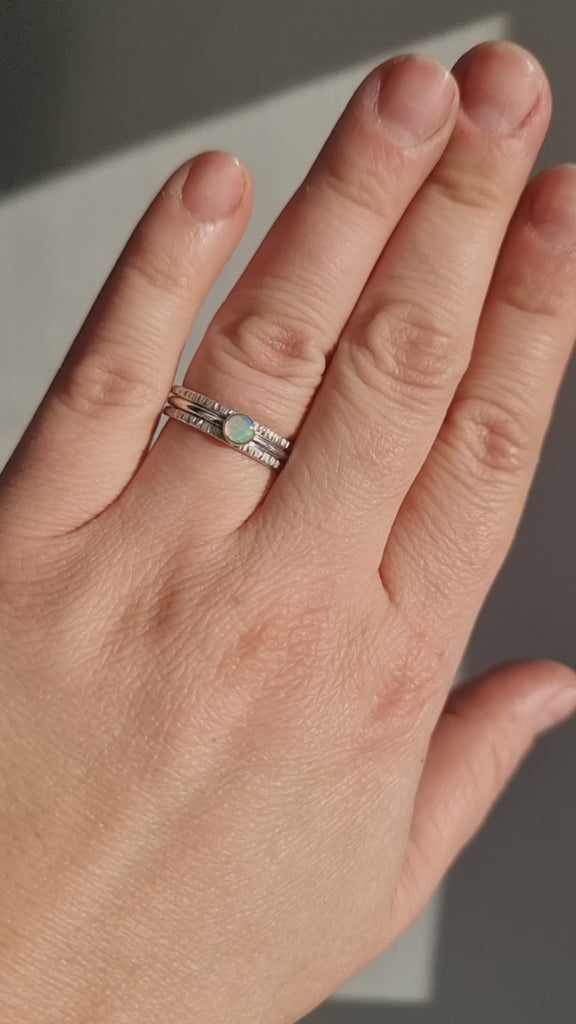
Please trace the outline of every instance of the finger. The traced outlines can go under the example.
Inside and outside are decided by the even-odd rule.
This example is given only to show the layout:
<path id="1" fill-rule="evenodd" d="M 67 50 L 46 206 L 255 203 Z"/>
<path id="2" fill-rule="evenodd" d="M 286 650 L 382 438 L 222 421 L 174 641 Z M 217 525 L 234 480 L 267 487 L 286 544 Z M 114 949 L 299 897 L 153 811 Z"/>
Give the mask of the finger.
<path id="1" fill-rule="evenodd" d="M 444 148 L 449 135 L 456 105 L 456 85 L 445 70 L 431 60 L 409 57 L 394 61 L 373 73 L 358 90 L 304 182 L 287 206 L 215 319 L 186 376 L 187 385 L 249 415 L 289 437 L 297 429 L 324 371 L 326 359 L 395 224 Z M 160 496 L 169 485 L 173 503 L 179 487 L 187 501 L 196 489 L 217 508 L 221 526 L 233 529 L 251 512 L 269 481 L 270 471 L 178 423 L 168 423 L 140 476 L 147 495 L 154 487 Z"/>
<path id="2" fill-rule="evenodd" d="M 5 477 L 2 516 L 26 532 L 58 534 L 77 528 L 109 505 L 126 485 L 147 448 L 198 307 L 240 238 L 249 217 L 251 187 L 240 163 L 225 153 L 207 153 L 176 170 L 139 223 L 97 299 L 65 361 L 11 461 Z"/>
<path id="3" fill-rule="evenodd" d="M 454 859 L 479 828 L 492 806 L 531 747 L 537 735 L 562 721 L 576 709 L 576 676 L 569 668 L 553 662 L 523 662 L 500 667 L 453 693 L 433 735 L 416 798 L 410 836 L 402 873 L 396 892 L 392 926 L 394 935 L 399 934 L 418 916 Z"/>
<path id="4" fill-rule="evenodd" d="M 512 225 L 497 268 L 478 333 L 474 355 L 423 470 L 408 495 L 395 523 L 382 565 L 383 578 L 389 581 L 409 618 L 418 621 L 425 612 L 433 628 L 441 629 L 449 617 L 451 635 L 466 636 L 483 598 L 510 545 L 532 479 L 555 398 L 576 331 L 576 167 L 560 167 L 546 173 L 529 186 Z"/>
<path id="5" fill-rule="evenodd" d="M 392 237 L 350 321 L 282 479 L 269 497 L 281 509 L 293 491 L 303 497 L 302 519 L 315 538 L 318 528 L 332 541 L 341 533 L 356 562 L 363 558 L 377 566 L 389 529 L 401 502 L 430 449 L 470 355 L 481 309 L 504 234 L 540 145 L 549 120 L 549 93 L 543 72 L 530 56 L 515 46 L 500 44 L 475 49 L 454 71 L 461 82 L 462 106 L 450 143 Z"/>

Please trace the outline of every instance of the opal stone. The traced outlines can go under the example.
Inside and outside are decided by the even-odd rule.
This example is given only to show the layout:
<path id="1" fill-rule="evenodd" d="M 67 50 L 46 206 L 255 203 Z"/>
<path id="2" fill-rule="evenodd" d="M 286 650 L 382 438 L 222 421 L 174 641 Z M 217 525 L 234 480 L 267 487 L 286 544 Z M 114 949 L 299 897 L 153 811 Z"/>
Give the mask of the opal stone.
<path id="1" fill-rule="evenodd" d="M 252 440 L 255 432 L 254 421 L 247 415 L 234 413 L 228 416 L 224 422 L 222 429 L 224 437 L 229 443 L 239 446 L 246 444 Z"/>

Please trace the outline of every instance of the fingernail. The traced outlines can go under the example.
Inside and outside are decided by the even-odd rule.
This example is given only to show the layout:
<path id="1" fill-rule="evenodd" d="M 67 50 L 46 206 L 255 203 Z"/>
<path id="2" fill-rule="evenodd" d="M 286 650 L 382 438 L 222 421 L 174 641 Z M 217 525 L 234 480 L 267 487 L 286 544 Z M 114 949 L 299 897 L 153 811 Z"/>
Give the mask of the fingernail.
<path id="1" fill-rule="evenodd" d="M 198 220 L 208 222 L 217 222 L 231 215 L 238 207 L 243 197 L 246 181 L 242 166 L 236 158 L 226 153 L 213 152 L 201 154 L 191 162 L 187 177 L 182 187 L 181 197 L 185 206 Z"/>
<path id="2" fill-rule="evenodd" d="M 552 247 L 564 250 L 568 250 L 576 247 L 576 167 L 569 166 L 555 169 L 556 182 L 549 181 L 547 187 L 541 187 L 535 191 L 531 202 L 530 223 L 539 236 Z"/>
<path id="3" fill-rule="evenodd" d="M 537 726 L 539 732 L 544 732 L 568 718 L 576 709 L 576 688 L 569 687 L 565 687 L 553 695 L 545 704 L 541 709 L 538 717 Z"/>
<path id="4" fill-rule="evenodd" d="M 528 116 L 535 105 L 542 87 L 542 78 L 538 63 L 525 51 L 512 43 L 500 43 L 478 48 L 465 56 L 454 69 L 454 74 L 460 85 L 461 103 L 471 120 L 482 130 L 492 134 L 503 135 L 515 131 Z"/>
<path id="5" fill-rule="evenodd" d="M 394 142 L 403 146 L 412 147 L 424 142 L 437 132 L 446 121 L 456 94 L 456 85 L 450 74 L 437 62 L 423 58 L 407 57 L 392 63 L 385 68 L 379 91 L 378 110 L 384 131 Z"/>

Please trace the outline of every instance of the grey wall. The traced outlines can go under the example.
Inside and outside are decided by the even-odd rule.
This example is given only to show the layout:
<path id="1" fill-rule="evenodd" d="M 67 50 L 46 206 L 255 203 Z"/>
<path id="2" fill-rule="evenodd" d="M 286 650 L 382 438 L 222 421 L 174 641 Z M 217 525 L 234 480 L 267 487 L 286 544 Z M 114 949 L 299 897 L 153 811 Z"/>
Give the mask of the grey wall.
<path id="1" fill-rule="evenodd" d="M 0 281 L 3 336 L 0 346 L 0 457 L 7 454 L 58 362 L 87 305 L 137 214 L 170 168 L 198 148 L 217 146 L 239 150 L 254 169 L 260 196 L 252 230 L 212 300 L 213 307 L 248 256 L 279 205 L 297 181 L 315 147 L 366 66 L 392 51 L 418 45 L 447 61 L 483 35 L 506 33 L 534 50 L 550 72 L 557 108 L 542 163 L 576 159 L 575 88 L 576 5 L 573 0 L 492 0 L 291 0 L 98 0 L 18 0 L 0 13 L 0 121 L 4 141 L 0 166 Z M 440 911 L 382 962 L 380 991 L 389 1002 L 329 1002 L 309 1018 L 317 1024 L 388 1024 L 562 1024 L 576 1017 L 576 884 L 575 724 L 540 743 L 481 835 L 450 874 Z M 576 476 L 574 472 L 576 365 L 571 364 L 535 486 L 514 549 L 486 605 L 470 645 L 467 667 L 472 672 L 503 658 L 546 655 L 576 663 L 575 580 Z"/>

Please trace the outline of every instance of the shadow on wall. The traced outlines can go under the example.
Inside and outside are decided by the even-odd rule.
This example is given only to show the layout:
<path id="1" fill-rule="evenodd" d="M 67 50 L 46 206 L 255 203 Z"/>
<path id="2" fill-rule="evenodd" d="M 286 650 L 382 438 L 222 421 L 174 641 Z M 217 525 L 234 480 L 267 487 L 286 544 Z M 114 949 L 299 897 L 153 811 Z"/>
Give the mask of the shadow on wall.
<path id="1" fill-rule="evenodd" d="M 248 0 L 125 0 L 120 4 L 110 0 L 59 0 L 54 4 L 37 0 L 4 4 L 0 17 L 0 67 L 7 77 L 0 87 L 0 123 L 9 142 L 0 166 L 0 190 L 4 191 L 185 124 L 235 107 L 252 99 L 354 63 L 418 38 L 499 10 L 498 0 L 408 0 L 401 4 L 388 0 L 295 0 L 289 3 Z"/>
<path id="2" fill-rule="evenodd" d="M 545 5 L 527 0 L 404 0 L 294 0 L 290 3 L 237 0 L 108 0 L 63 0 L 52 4 L 22 0 L 0 13 L 1 64 L 8 81 L 0 86 L 0 114 L 6 145 L 0 170 L 1 193 L 170 129 L 361 60 L 385 49 L 402 49 L 406 42 L 493 13 L 508 13 L 515 38 L 535 51 L 549 72 L 556 99 L 556 116 L 545 153 L 546 164 L 576 157 L 576 129 L 573 112 L 576 5 L 573 0 L 551 0 Z M 576 729 L 572 724 L 539 745 L 481 835 L 452 872 L 447 886 L 437 963 L 437 991 L 434 1003 L 420 1007 L 327 1004 L 310 1017 L 310 1022 L 330 1024 L 563 1024 L 576 1019 L 573 949 L 576 936 L 576 889 L 573 881 L 576 852 L 573 787 Z M 554 656 L 576 664 L 574 531 L 576 522 L 576 481 L 572 456 L 576 400 L 576 366 L 572 366 L 564 387 L 545 455 L 516 544 L 481 616 L 470 646 L 468 663 L 474 672 L 497 660 L 525 656 Z"/>

